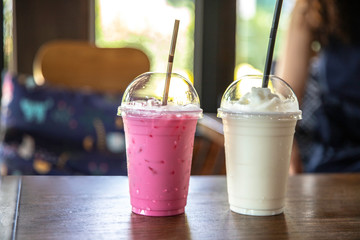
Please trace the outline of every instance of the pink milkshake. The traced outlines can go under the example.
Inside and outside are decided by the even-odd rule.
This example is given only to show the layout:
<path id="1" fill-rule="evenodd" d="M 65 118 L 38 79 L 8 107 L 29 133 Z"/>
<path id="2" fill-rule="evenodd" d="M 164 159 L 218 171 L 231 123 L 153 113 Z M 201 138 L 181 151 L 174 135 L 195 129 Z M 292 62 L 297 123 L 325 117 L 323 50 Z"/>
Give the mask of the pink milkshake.
<path id="1" fill-rule="evenodd" d="M 124 95 L 123 101 L 119 110 L 124 122 L 125 129 L 129 183 L 132 211 L 135 213 L 150 216 L 169 216 L 183 213 L 186 205 L 191 167 L 194 138 L 197 120 L 201 115 L 201 110 L 198 105 L 198 97 L 192 85 L 184 78 L 176 74 L 172 78 L 173 87 L 182 86 L 187 90 L 186 98 L 180 100 L 171 94 L 175 90 L 170 88 L 169 103 L 165 106 L 161 106 L 161 99 L 155 98 L 155 93 L 152 97 L 149 90 L 144 100 L 140 100 L 142 94 L 137 93 L 140 88 L 143 92 L 143 88 L 138 86 L 150 86 L 149 82 L 155 82 L 165 78 L 163 74 L 148 73 L 140 76 L 130 85 Z"/>

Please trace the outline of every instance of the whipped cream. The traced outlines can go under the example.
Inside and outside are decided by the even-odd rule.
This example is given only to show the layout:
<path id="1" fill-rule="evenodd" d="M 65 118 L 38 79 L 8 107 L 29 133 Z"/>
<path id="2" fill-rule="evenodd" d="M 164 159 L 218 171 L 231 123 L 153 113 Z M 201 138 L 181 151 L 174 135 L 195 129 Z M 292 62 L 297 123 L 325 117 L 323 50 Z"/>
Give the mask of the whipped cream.
<path id="1" fill-rule="evenodd" d="M 237 101 L 223 102 L 221 108 L 224 110 L 235 112 L 265 112 L 267 113 L 272 112 L 276 113 L 297 112 L 299 111 L 299 106 L 298 102 L 296 98 L 291 98 L 285 99 L 283 96 L 272 93 L 269 88 L 261 88 L 253 87 L 250 92 L 247 93 L 243 96 Z"/>

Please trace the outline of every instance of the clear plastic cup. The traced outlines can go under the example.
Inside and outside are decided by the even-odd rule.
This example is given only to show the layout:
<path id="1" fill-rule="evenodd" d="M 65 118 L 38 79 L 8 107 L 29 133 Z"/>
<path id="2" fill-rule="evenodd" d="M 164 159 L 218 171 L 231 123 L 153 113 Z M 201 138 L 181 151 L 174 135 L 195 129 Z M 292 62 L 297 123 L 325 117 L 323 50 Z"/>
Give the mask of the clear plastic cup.
<path id="1" fill-rule="evenodd" d="M 230 208 L 233 211 L 241 214 L 261 216 L 275 215 L 283 212 L 290 159 L 296 122 L 301 118 L 298 101 L 290 86 L 278 77 L 270 75 L 268 89 L 261 88 L 262 76 L 245 76 L 233 82 L 227 89 L 223 95 L 220 108 L 218 110 L 218 117 L 222 118 L 224 130 L 227 180 L 227 185 Z"/>
<path id="2" fill-rule="evenodd" d="M 144 73 L 136 78 L 127 88 L 124 94 L 121 105 L 118 110 L 118 115 L 123 117 L 126 143 L 129 184 L 132 209 L 134 213 L 150 216 L 169 216 L 183 213 L 186 205 L 191 167 L 195 131 L 198 118 L 202 117 L 202 111 L 200 107 L 199 98 L 191 82 L 182 76 L 174 73 L 171 76 L 170 86 L 167 105 L 162 107 L 162 99 L 166 73 Z"/>

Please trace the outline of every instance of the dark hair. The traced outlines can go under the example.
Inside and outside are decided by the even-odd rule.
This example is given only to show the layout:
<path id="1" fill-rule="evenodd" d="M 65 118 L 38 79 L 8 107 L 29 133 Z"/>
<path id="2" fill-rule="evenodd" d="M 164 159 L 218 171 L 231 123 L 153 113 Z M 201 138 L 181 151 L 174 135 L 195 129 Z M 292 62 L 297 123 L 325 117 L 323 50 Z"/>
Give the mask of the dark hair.
<path id="1" fill-rule="evenodd" d="M 308 6 L 306 13 L 307 22 L 313 31 L 316 38 L 321 44 L 326 45 L 331 39 L 335 39 L 344 43 L 351 44 L 360 44 L 360 0 L 307 0 Z"/>

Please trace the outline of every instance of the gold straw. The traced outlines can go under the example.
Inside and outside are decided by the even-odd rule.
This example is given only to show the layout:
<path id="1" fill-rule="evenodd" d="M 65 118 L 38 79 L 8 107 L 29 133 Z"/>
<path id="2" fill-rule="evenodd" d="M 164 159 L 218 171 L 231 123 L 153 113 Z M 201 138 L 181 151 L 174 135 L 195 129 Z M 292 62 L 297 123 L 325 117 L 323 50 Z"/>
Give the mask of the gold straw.
<path id="1" fill-rule="evenodd" d="M 176 43 L 178 32 L 180 20 L 177 20 L 176 18 L 174 25 L 173 33 L 172 38 L 169 55 L 167 69 L 166 77 L 165 81 L 165 85 L 163 94 L 163 98 L 162 105 L 167 105 L 168 96 L 169 92 L 170 83 L 172 68 L 174 58 L 174 54 L 176 45 Z"/>

